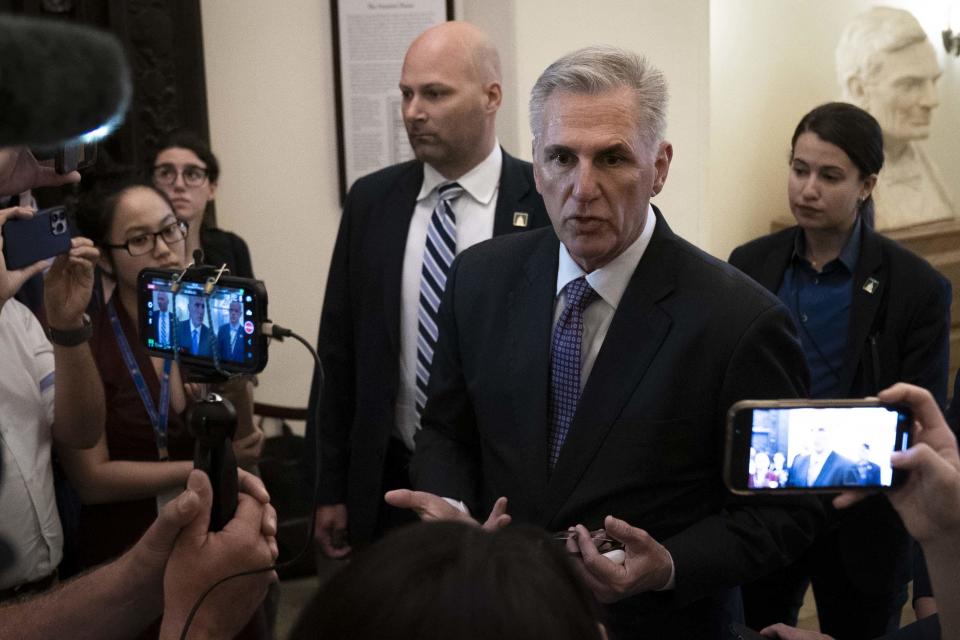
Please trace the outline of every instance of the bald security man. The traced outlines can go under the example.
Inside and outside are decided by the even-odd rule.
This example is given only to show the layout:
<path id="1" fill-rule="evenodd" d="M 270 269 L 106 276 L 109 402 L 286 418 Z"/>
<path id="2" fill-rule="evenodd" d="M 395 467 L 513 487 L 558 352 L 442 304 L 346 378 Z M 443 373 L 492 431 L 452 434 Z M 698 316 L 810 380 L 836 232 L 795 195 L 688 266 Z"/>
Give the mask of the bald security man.
<path id="1" fill-rule="evenodd" d="M 319 420 L 308 421 L 308 442 L 318 427 L 321 435 L 320 495 L 316 513 L 316 538 L 323 553 L 330 557 L 346 557 L 353 545 L 369 543 L 387 529 L 412 519 L 407 512 L 390 507 L 382 501 L 385 490 L 409 486 L 408 468 L 425 394 L 436 336 L 436 311 L 453 254 L 493 236 L 544 226 L 549 220 L 535 187 L 530 164 L 511 157 L 498 144 L 494 123 L 502 98 L 499 54 L 484 33 L 466 22 L 447 22 L 424 31 L 406 52 L 399 84 L 403 119 L 416 160 L 389 167 L 358 179 L 348 194 L 330 268 L 319 331 L 318 351 L 327 372 L 322 395 L 315 375 L 310 405 L 313 410 L 320 399 Z"/>

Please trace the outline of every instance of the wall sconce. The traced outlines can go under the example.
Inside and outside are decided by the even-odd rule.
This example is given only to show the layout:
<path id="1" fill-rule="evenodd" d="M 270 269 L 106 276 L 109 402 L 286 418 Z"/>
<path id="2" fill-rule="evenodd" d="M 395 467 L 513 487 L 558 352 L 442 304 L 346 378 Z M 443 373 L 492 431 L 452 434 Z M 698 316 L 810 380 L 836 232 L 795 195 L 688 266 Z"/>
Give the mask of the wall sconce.
<path id="1" fill-rule="evenodd" d="M 945 48 L 948 54 L 960 57 L 960 33 L 955 33 L 949 28 L 948 28 L 942 32 L 943 42 Z"/>

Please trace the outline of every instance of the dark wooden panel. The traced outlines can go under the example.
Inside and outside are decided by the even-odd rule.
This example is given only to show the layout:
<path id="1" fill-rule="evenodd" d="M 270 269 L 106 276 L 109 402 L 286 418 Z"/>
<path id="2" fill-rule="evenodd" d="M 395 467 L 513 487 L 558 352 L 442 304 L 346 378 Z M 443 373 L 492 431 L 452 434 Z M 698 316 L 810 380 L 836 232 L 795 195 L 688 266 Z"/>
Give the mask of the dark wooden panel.
<path id="1" fill-rule="evenodd" d="M 134 79 L 134 99 L 125 122 L 112 136 L 101 144 L 97 166 L 84 176 L 84 183 L 96 182 L 97 177 L 128 169 L 143 169 L 160 137 L 171 130 L 182 128 L 192 129 L 205 139 L 209 139 L 201 18 L 199 0 L 0 0 L 0 11 L 61 19 L 96 26 L 116 34 L 126 48 Z"/>

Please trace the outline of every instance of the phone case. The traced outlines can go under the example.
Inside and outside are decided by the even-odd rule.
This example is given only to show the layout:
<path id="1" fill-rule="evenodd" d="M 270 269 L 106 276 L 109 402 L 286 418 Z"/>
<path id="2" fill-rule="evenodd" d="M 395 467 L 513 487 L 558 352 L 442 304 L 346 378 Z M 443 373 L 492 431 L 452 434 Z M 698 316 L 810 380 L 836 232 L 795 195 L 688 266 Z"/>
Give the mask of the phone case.
<path id="1" fill-rule="evenodd" d="M 32 265 L 38 261 L 46 259 L 68 252 L 70 248 L 71 234 L 67 220 L 65 207 L 59 206 L 37 212 L 31 219 L 10 219 L 2 226 L 4 258 L 7 270 L 16 270 Z"/>

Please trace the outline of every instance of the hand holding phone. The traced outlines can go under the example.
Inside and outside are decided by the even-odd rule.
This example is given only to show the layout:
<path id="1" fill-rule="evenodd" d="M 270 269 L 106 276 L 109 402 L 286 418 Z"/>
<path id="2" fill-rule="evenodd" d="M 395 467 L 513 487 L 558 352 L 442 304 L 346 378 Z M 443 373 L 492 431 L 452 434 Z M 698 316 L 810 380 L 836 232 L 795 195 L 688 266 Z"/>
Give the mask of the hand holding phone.
<path id="1" fill-rule="evenodd" d="M 50 327 L 58 329 L 77 328 L 83 324 L 83 317 L 89 305 L 93 290 L 95 269 L 100 253 L 89 239 L 80 237 L 72 239 L 70 251 L 54 260 L 44 278 L 43 296 L 47 319 Z"/>
<path id="2" fill-rule="evenodd" d="M 2 227 L 4 260 L 7 270 L 19 270 L 41 261 L 69 251 L 71 235 L 64 206 L 58 206 L 42 210 L 32 215 L 25 215 L 30 209 L 19 207 L 11 208 L 19 213 L 13 214 L 12 209 L 10 219 L 4 219 Z"/>
<path id="3" fill-rule="evenodd" d="M 17 206 L 4 209 L 0 209 L 0 254 L 3 258 L 0 262 L 0 307 L 7 300 L 15 295 L 18 290 L 23 286 L 24 282 L 44 269 L 48 265 L 44 260 L 38 260 L 33 262 L 22 268 L 9 267 L 6 262 L 7 250 L 5 232 L 8 224 L 23 219 L 29 220 L 34 216 L 35 212 L 34 208 Z"/>

